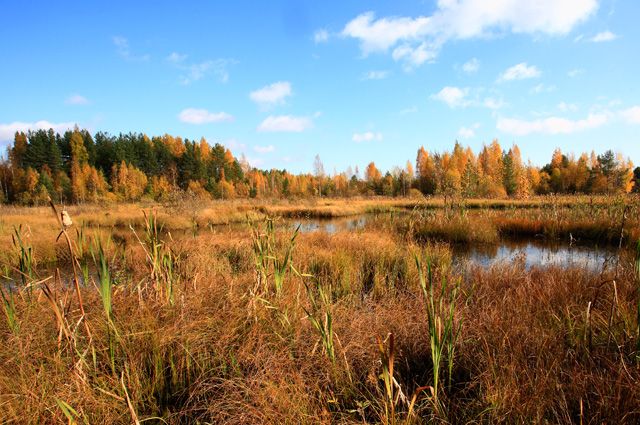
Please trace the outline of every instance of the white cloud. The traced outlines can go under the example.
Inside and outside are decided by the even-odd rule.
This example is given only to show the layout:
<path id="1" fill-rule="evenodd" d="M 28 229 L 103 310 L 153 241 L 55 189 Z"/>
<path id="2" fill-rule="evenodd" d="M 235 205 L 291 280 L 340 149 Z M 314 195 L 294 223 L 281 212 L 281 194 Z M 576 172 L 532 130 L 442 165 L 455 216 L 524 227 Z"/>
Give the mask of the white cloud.
<path id="1" fill-rule="evenodd" d="M 640 124 L 640 106 L 634 106 L 625 110 L 621 111 L 621 115 L 627 123 L 632 124 Z"/>
<path id="2" fill-rule="evenodd" d="M 86 105 L 90 103 L 88 99 L 85 97 L 81 95 L 77 94 L 71 94 L 65 101 L 66 104 L 73 105 Z"/>
<path id="3" fill-rule="evenodd" d="M 573 120 L 557 117 L 550 117 L 543 119 L 529 121 L 509 118 L 499 118 L 497 124 L 497 129 L 505 133 L 519 136 L 523 136 L 535 133 L 554 135 L 559 134 L 569 134 L 599 127 L 605 124 L 609 121 L 609 114 L 605 113 L 593 113 L 588 115 L 585 119 L 577 120 Z"/>
<path id="4" fill-rule="evenodd" d="M 249 96 L 251 100 L 263 106 L 267 106 L 282 103 L 284 102 L 285 98 L 292 95 L 292 91 L 291 84 L 286 81 L 279 81 L 266 86 L 260 89 L 251 92 Z"/>
<path id="5" fill-rule="evenodd" d="M 597 0 L 542 0 L 532 1 L 510 0 L 438 0 L 436 11 L 430 16 L 404 17 L 395 16 L 376 18 L 374 12 L 366 12 L 354 18 L 345 25 L 341 35 L 359 40 L 361 52 L 365 56 L 374 52 L 384 53 L 392 49 L 394 59 L 405 61 L 405 67 L 414 67 L 436 57 L 439 51 L 449 40 L 478 38 L 508 33 L 527 34 L 563 35 L 568 33 L 579 23 L 590 17 L 598 8 Z"/>
<path id="6" fill-rule="evenodd" d="M 245 144 L 234 138 L 223 140 L 222 144 L 229 149 L 238 150 L 243 150 L 246 148 L 246 144 Z"/>
<path id="7" fill-rule="evenodd" d="M 355 38 L 359 40 L 361 44 L 361 48 L 364 55 L 374 52 L 385 51 L 401 41 L 416 41 L 427 35 L 429 31 L 429 24 L 432 18 L 426 17 L 411 18 L 407 17 L 398 17 L 382 18 L 375 20 L 375 14 L 372 12 L 367 12 L 360 15 L 348 23 L 346 25 L 342 32 L 343 36 Z"/>
<path id="8" fill-rule="evenodd" d="M 414 113 L 418 112 L 418 109 L 415 105 L 407 108 L 405 108 L 403 109 L 398 112 L 399 115 L 405 115 Z"/>
<path id="9" fill-rule="evenodd" d="M 589 41 L 597 43 L 601 42 L 605 42 L 612 41 L 618 38 L 619 37 L 615 34 L 609 31 L 605 31 L 597 34 L 591 38 L 590 37 Z"/>
<path id="10" fill-rule="evenodd" d="M 475 130 L 479 128 L 480 128 L 480 123 L 475 123 L 470 127 L 461 127 L 458 132 L 458 136 L 465 139 L 475 137 Z"/>
<path id="11" fill-rule="evenodd" d="M 489 109 L 496 110 L 501 108 L 505 106 L 506 104 L 503 99 L 497 99 L 489 97 L 486 97 L 483 102 L 483 106 L 484 106 Z"/>
<path id="12" fill-rule="evenodd" d="M 387 78 L 389 74 L 389 71 L 383 70 L 373 70 L 366 73 L 365 73 L 362 79 L 365 80 L 379 80 Z"/>
<path id="13" fill-rule="evenodd" d="M 360 133 L 354 133 L 352 137 L 352 140 L 357 143 L 365 142 L 378 141 L 382 141 L 383 137 L 382 133 L 378 132 L 375 133 L 370 131 L 366 131 L 368 132 Z"/>
<path id="14" fill-rule="evenodd" d="M 437 48 L 429 46 L 425 41 L 417 46 L 413 46 L 409 44 L 403 44 L 393 50 L 392 57 L 395 61 L 403 61 L 403 66 L 406 71 L 409 71 L 418 66 L 422 65 L 424 62 L 432 60 L 437 56 Z"/>
<path id="15" fill-rule="evenodd" d="M 468 92 L 468 88 L 461 88 L 449 86 L 445 86 L 441 91 L 437 93 L 432 95 L 431 98 L 437 100 L 441 101 L 447 104 L 451 108 L 468 106 L 469 102 L 466 98 Z"/>
<path id="16" fill-rule="evenodd" d="M 283 115 L 279 116 L 269 116 L 258 126 L 257 131 L 262 132 L 302 132 L 313 127 L 313 123 L 311 119 L 307 117 L 299 117 L 288 115 Z"/>
<path id="17" fill-rule="evenodd" d="M 507 81 L 520 80 L 534 78 L 540 77 L 541 73 L 537 67 L 533 66 L 529 66 L 526 62 L 522 62 L 511 67 L 506 70 L 498 77 L 498 81 Z"/>
<path id="18" fill-rule="evenodd" d="M 576 104 L 568 103 L 564 102 L 560 102 L 557 106 L 558 110 L 562 111 L 563 112 L 574 112 L 578 110 L 578 106 Z"/>
<path id="19" fill-rule="evenodd" d="M 573 78 L 574 78 L 584 73 L 584 70 L 582 69 L 577 68 L 575 69 L 569 70 L 567 73 L 568 77 Z"/>
<path id="20" fill-rule="evenodd" d="M 208 75 L 213 74 L 217 76 L 219 81 L 223 83 L 227 82 L 229 78 L 228 66 L 236 62 L 234 60 L 224 59 L 218 59 L 214 60 L 208 60 L 200 63 L 186 64 L 182 62 L 172 62 L 179 69 L 183 71 L 183 73 L 179 78 L 180 83 L 184 85 L 188 85 L 194 82 L 202 79 Z"/>
<path id="21" fill-rule="evenodd" d="M 453 86 L 446 86 L 437 93 L 430 96 L 432 99 L 440 101 L 446 104 L 451 108 L 482 107 L 493 110 L 497 110 L 502 108 L 508 104 L 501 98 L 489 97 L 482 98 L 483 91 L 485 92 L 484 88 L 480 87 L 472 89 L 465 87 L 466 88 L 461 88 Z"/>
<path id="22" fill-rule="evenodd" d="M 229 121 L 233 121 L 234 117 L 226 112 L 210 112 L 205 109 L 187 108 L 180 112 L 178 116 L 179 120 L 185 123 L 194 124 L 204 124 L 209 123 Z"/>
<path id="23" fill-rule="evenodd" d="M 172 52 L 171 54 L 167 56 L 166 60 L 169 62 L 174 63 L 180 63 L 187 59 L 187 55 L 185 54 L 181 54 L 176 52 Z"/>
<path id="24" fill-rule="evenodd" d="M 452 37 L 462 39 L 493 34 L 497 31 L 530 34 L 542 33 L 552 35 L 568 34 L 574 26 L 588 18 L 598 7 L 597 0 L 566 0 L 562 1 L 552 0 L 523 1 L 518 0 L 441 0 L 438 2 L 439 10 L 434 16 L 438 21 L 441 30 Z"/>
<path id="25" fill-rule="evenodd" d="M 270 145 L 266 146 L 254 146 L 254 151 L 258 152 L 259 153 L 266 153 L 273 152 L 275 151 L 275 147 L 273 145 Z"/>
<path id="26" fill-rule="evenodd" d="M 128 39 L 124 37 L 120 36 L 115 36 L 111 38 L 113 42 L 116 47 L 116 51 L 123 59 L 133 61 L 146 61 L 150 59 L 150 57 L 148 54 L 142 55 L 134 55 L 131 51 Z"/>
<path id="27" fill-rule="evenodd" d="M 51 128 L 58 133 L 62 133 L 73 128 L 77 124 L 71 122 L 54 123 L 44 120 L 33 122 L 15 122 L 4 124 L 0 124 L 0 142 L 7 142 L 13 140 L 16 132 L 26 132 L 30 130 L 36 130 L 43 129 L 47 130 Z"/>
<path id="28" fill-rule="evenodd" d="M 329 38 L 329 34 L 327 30 L 325 29 L 320 29 L 314 32 L 314 42 L 317 43 L 322 43 L 327 42 Z"/>
<path id="29" fill-rule="evenodd" d="M 469 74 L 477 72 L 480 66 L 480 61 L 476 58 L 472 58 L 472 59 L 463 64 L 462 69 L 464 72 Z"/>
<path id="30" fill-rule="evenodd" d="M 469 128 L 463 127 L 461 127 L 458 132 L 459 137 L 466 139 L 471 138 L 475 136 L 475 134 L 474 130 Z"/>
<path id="31" fill-rule="evenodd" d="M 547 93 L 555 91 L 556 87 L 553 85 L 547 85 L 543 83 L 541 83 L 531 88 L 530 93 L 534 94 Z"/>

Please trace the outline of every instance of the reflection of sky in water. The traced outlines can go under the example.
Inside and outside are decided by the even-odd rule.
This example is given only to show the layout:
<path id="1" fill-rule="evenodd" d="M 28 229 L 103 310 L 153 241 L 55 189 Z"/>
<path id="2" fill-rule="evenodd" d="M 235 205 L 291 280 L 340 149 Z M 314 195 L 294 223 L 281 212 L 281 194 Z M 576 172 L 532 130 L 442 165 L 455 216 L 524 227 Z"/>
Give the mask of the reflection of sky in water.
<path id="1" fill-rule="evenodd" d="M 613 248 L 575 246 L 546 244 L 541 242 L 506 242 L 496 245 L 467 247 L 454 249 L 454 261 L 459 264 L 465 262 L 469 262 L 488 267 L 494 264 L 513 261 L 522 258 L 526 267 L 539 266 L 578 267 L 593 270 L 601 270 L 607 265 L 611 266 L 615 262 L 617 254 Z"/>
<path id="2" fill-rule="evenodd" d="M 367 221 L 367 216 L 361 216 L 359 217 L 352 217 L 332 219 L 309 219 L 295 220 L 291 222 L 291 228 L 294 229 L 300 224 L 300 232 L 305 233 L 319 231 L 323 231 L 332 234 L 342 231 L 351 231 L 363 229 Z"/>
<path id="3" fill-rule="evenodd" d="M 563 244 L 540 241 L 517 241 L 505 240 L 498 244 L 488 245 L 453 245 L 453 260 L 455 265 L 463 265 L 467 263 L 476 264 L 486 267 L 501 263 L 508 263 L 519 260 L 524 261 L 525 267 L 542 266 L 577 267 L 597 271 L 614 266 L 617 256 L 616 249 L 609 247 L 585 246 L 569 246 L 568 243 Z M 290 221 L 292 230 L 300 224 L 300 231 L 304 233 L 322 231 L 331 234 L 342 231 L 356 231 L 364 228 L 371 216 L 365 214 L 364 216 L 327 219 L 307 219 Z"/>

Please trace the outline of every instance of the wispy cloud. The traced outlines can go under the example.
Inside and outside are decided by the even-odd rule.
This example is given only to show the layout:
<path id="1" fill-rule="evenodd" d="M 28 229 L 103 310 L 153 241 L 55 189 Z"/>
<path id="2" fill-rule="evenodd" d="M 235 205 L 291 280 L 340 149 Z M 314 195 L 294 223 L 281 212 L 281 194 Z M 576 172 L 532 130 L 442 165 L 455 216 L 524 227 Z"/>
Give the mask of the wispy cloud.
<path id="1" fill-rule="evenodd" d="M 126 60 L 133 61 L 146 61 L 150 59 L 150 54 L 137 55 L 132 53 L 130 48 L 128 39 L 124 37 L 120 36 L 115 36 L 111 38 L 113 42 L 116 47 L 116 51 L 120 57 Z"/>
<path id="2" fill-rule="evenodd" d="M 187 58 L 187 54 L 181 54 L 177 52 L 172 52 L 171 54 L 167 56 L 166 60 L 171 63 L 181 63 Z"/>
<path id="3" fill-rule="evenodd" d="M 479 60 L 477 58 L 473 58 L 463 64 L 462 69 L 465 73 L 471 74 L 476 72 L 479 70 L 480 64 Z"/>
<path id="4" fill-rule="evenodd" d="M 273 152 L 275 151 L 275 147 L 273 145 L 270 145 L 266 146 L 254 146 L 254 151 L 258 152 L 259 153 L 268 153 Z"/>
<path id="5" fill-rule="evenodd" d="M 291 83 L 287 81 L 279 81 L 266 86 L 252 92 L 249 94 L 250 99 L 256 103 L 264 107 L 284 103 L 286 98 L 292 95 L 292 90 Z"/>
<path id="6" fill-rule="evenodd" d="M 242 150 L 246 149 L 246 144 L 241 142 L 234 138 L 233 138 L 222 141 L 222 143 L 226 148 L 234 150 Z"/>
<path id="7" fill-rule="evenodd" d="M 225 83 L 229 80 L 229 74 L 228 70 L 229 66 L 238 62 L 233 59 L 227 59 L 223 58 L 212 60 L 207 60 L 200 62 L 187 62 L 188 55 L 177 52 L 173 52 L 164 59 L 170 64 L 181 72 L 179 79 L 180 84 L 184 85 L 188 85 L 200 80 L 210 75 L 215 75 L 220 82 Z"/>
<path id="8" fill-rule="evenodd" d="M 488 97 L 483 100 L 482 105 L 483 106 L 489 109 L 494 110 L 500 109 L 506 106 L 506 102 L 502 99 L 497 99 L 492 97 Z"/>
<path id="9" fill-rule="evenodd" d="M 431 98 L 445 103 L 451 108 L 461 107 L 465 107 L 470 105 L 470 101 L 466 98 L 469 91 L 469 88 L 462 88 L 451 86 L 446 86 L 437 93 L 433 94 Z"/>
<path id="10" fill-rule="evenodd" d="M 62 133 L 75 127 L 76 123 L 70 122 L 61 122 L 57 123 L 44 120 L 33 122 L 23 122 L 17 121 L 4 124 L 0 123 L 0 143 L 12 141 L 16 132 L 26 132 L 30 130 L 48 129 L 52 128 L 55 132 Z"/>
<path id="11" fill-rule="evenodd" d="M 542 119 L 528 121 L 524 120 L 509 118 L 499 118 L 497 122 L 497 129 L 505 133 L 520 136 L 524 136 L 535 133 L 552 135 L 563 134 L 569 134 L 599 127 L 609 122 L 610 114 L 604 113 L 595 113 L 589 114 L 586 118 L 578 120 L 573 120 L 554 116 Z"/>
<path id="12" fill-rule="evenodd" d="M 530 89 L 530 93 L 535 94 L 545 93 L 549 93 L 554 91 L 556 90 L 556 86 L 552 85 L 547 85 L 543 83 L 540 83 Z"/>
<path id="13" fill-rule="evenodd" d="M 541 74 L 540 70 L 537 67 L 528 65 L 526 62 L 522 62 L 511 67 L 507 69 L 498 77 L 498 81 L 502 82 L 507 81 L 519 80 L 535 78 L 539 77 Z"/>
<path id="14" fill-rule="evenodd" d="M 362 80 L 380 80 L 384 79 L 388 77 L 390 73 L 386 70 L 372 70 L 367 72 L 363 75 Z"/>
<path id="15" fill-rule="evenodd" d="M 578 110 L 578 106 L 576 104 L 568 103 L 563 101 L 559 103 L 558 104 L 556 108 L 562 112 L 574 112 Z"/>
<path id="16" fill-rule="evenodd" d="M 180 112 L 178 116 L 179 120 L 182 122 L 190 124 L 202 124 L 220 122 L 226 122 L 235 120 L 233 116 L 225 112 L 210 112 L 205 109 L 187 108 Z"/>
<path id="17" fill-rule="evenodd" d="M 354 133 L 352 136 L 352 141 L 358 143 L 376 141 L 381 141 L 383 140 L 383 136 L 381 132 L 376 132 L 366 131 L 368 132 L 358 133 Z"/>
<path id="18" fill-rule="evenodd" d="M 501 97 L 485 96 L 486 89 L 482 87 L 470 88 L 466 87 L 446 86 L 438 92 L 430 96 L 431 99 L 442 102 L 451 108 L 458 108 L 477 107 L 486 108 L 492 110 L 497 110 L 502 108 L 508 104 Z"/>
<path id="19" fill-rule="evenodd" d="M 571 78 L 574 78 L 584 73 L 585 72 L 584 69 L 576 68 L 574 69 L 572 69 L 567 72 L 567 76 Z"/>
<path id="20" fill-rule="evenodd" d="M 403 109 L 398 112 L 399 115 L 403 115 L 412 114 L 418 112 L 418 108 L 414 105 L 415 106 L 408 107 Z"/>
<path id="21" fill-rule="evenodd" d="M 224 59 L 217 59 L 215 60 L 209 60 L 199 63 L 188 64 L 180 67 L 185 73 L 179 77 L 182 85 L 188 85 L 194 82 L 202 79 L 210 74 L 216 75 L 220 82 L 225 83 L 229 80 L 228 66 L 236 62 L 234 60 Z"/>
<path id="22" fill-rule="evenodd" d="M 73 94 L 71 95 L 65 99 L 65 103 L 69 105 L 87 105 L 91 102 L 85 97 L 81 95 L 77 94 Z"/>
<path id="23" fill-rule="evenodd" d="M 630 124 L 640 124 L 640 106 L 634 106 L 625 110 L 621 111 L 621 115 L 626 122 Z"/>
<path id="24" fill-rule="evenodd" d="M 329 32 L 325 29 L 320 29 L 316 31 L 315 30 L 313 38 L 315 43 L 324 43 L 328 41 L 329 39 Z"/>
<path id="25" fill-rule="evenodd" d="M 373 12 L 366 12 L 357 16 L 346 24 L 341 34 L 359 41 L 362 54 L 366 56 L 372 53 L 391 53 L 392 58 L 403 63 L 405 68 L 411 69 L 435 58 L 443 46 L 450 40 L 460 40 L 499 35 L 504 33 L 562 35 L 569 33 L 577 24 L 584 21 L 594 14 L 598 6 L 597 0 L 571 0 L 571 5 L 555 0 L 540 0 L 533 2 L 524 2 L 520 0 L 501 0 L 499 4 L 489 5 L 483 0 L 442 0 L 437 2 L 437 7 L 433 15 L 411 17 L 393 16 L 377 18 Z"/>
<path id="26" fill-rule="evenodd" d="M 599 33 L 598 33 L 589 39 L 589 41 L 596 43 L 613 41 L 614 40 L 618 38 L 618 36 L 612 32 L 610 31 L 604 31 Z"/>
<path id="27" fill-rule="evenodd" d="M 281 115 L 279 116 L 269 116 L 258 126 L 257 131 L 262 132 L 301 132 L 313 128 L 313 121 L 308 117 L 303 117 L 287 115 Z"/>
<path id="28" fill-rule="evenodd" d="M 461 127 L 458 131 L 458 135 L 460 138 L 467 139 L 475 137 L 475 129 L 479 129 L 480 125 L 479 123 L 475 123 L 470 127 Z"/>
<path id="29" fill-rule="evenodd" d="M 395 61 L 399 61 L 403 63 L 403 67 L 405 71 L 410 71 L 428 61 L 431 61 L 435 59 L 437 55 L 436 47 L 428 43 L 424 42 L 416 46 L 412 46 L 409 44 L 404 44 L 395 48 L 392 53 L 392 57 Z"/>

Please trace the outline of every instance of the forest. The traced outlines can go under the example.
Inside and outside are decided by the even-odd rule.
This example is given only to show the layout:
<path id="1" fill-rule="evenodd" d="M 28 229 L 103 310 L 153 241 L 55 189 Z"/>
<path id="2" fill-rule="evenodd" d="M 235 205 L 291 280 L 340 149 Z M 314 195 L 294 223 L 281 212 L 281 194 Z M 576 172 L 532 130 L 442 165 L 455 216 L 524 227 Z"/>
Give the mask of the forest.
<path id="1" fill-rule="evenodd" d="M 476 153 L 456 141 L 451 152 L 431 152 L 423 146 L 418 149 L 415 162 L 407 161 L 405 167 L 396 167 L 383 173 L 373 161 L 369 163 L 362 174 L 357 166 L 341 172 L 326 173 L 320 157 L 316 156 L 313 166 L 313 173 L 293 174 L 285 170 L 263 170 L 250 166 L 244 156 L 237 158 L 221 144 L 210 145 L 204 138 L 198 141 L 167 135 L 150 137 L 140 133 L 112 135 L 101 131 L 91 136 L 89 130 L 76 128 L 61 135 L 51 129 L 16 133 L 4 159 L 0 160 L 0 203 L 28 205 L 42 205 L 50 198 L 65 203 L 79 203 L 103 201 L 137 201 L 144 198 L 162 202 L 187 196 L 196 199 L 341 197 L 379 195 L 393 197 L 428 195 L 473 198 L 526 198 L 532 195 L 557 194 L 620 194 L 640 189 L 640 167 L 635 168 L 631 160 L 610 150 L 598 154 L 594 152 L 577 155 L 555 149 L 549 163 L 540 168 L 522 159 L 520 149 L 515 144 L 506 150 L 496 139 Z"/>

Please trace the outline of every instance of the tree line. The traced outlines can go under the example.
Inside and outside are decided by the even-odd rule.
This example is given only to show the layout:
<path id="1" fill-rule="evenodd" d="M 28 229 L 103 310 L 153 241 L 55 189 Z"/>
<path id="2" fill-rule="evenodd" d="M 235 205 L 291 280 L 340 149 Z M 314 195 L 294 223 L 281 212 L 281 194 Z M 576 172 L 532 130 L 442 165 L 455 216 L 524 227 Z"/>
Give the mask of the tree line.
<path id="1" fill-rule="evenodd" d="M 477 154 L 456 142 L 451 152 L 430 152 L 420 146 L 415 162 L 407 161 L 405 167 L 396 167 L 383 174 L 372 161 L 361 176 L 358 167 L 329 175 L 325 171 L 322 161 L 316 156 L 313 173 L 292 174 L 285 170 L 261 170 L 250 166 L 244 157 L 235 158 L 229 149 L 218 143 L 211 145 L 203 138 L 195 141 L 169 135 L 150 137 L 144 134 L 131 133 L 114 136 L 100 131 L 92 136 L 87 130 L 75 128 L 61 135 L 51 129 L 16 133 L 5 159 L 0 160 L 0 202 L 33 205 L 43 204 L 50 197 L 60 202 L 71 203 L 105 201 L 135 201 L 146 198 L 163 202 L 187 196 L 202 199 L 379 195 L 391 196 L 440 195 L 455 197 L 510 197 L 525 198 L 534 194 L 625 193 L 640 189 L 640 167 L 634 169 L 631 160 L 609 150 L 598 155 L 594 152 L 577 156 L 554 150 L 550 163 L 540 168 L 523 162 L 517 144 L 504 150 L 496 139 Z"/>

